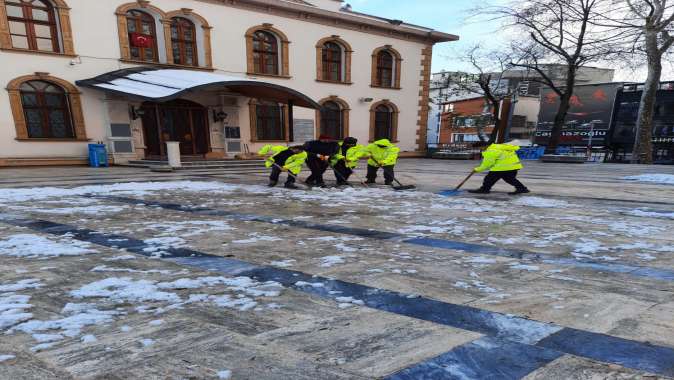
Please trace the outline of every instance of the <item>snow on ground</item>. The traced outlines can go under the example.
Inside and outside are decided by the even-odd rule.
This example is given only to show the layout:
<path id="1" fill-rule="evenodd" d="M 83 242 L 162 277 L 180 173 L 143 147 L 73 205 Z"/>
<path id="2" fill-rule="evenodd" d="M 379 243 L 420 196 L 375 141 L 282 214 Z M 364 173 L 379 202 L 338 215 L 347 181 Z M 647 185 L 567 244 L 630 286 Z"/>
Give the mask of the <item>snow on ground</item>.
<path id="1" fill-rule="evenodd" d="M 158 192 L 180 191 L 197 192 L 203 192 L 213 194 L 223 194 L 230 193 L 236 190 L 240 186 L 226 184 L 219 182 L 185 181 L 172 181 L 168 182 L 138 182 L 120 183 L 108 185 L 90 185 L 71 188 L 44 187 L 26 188 L 18 188 L 14 189 L 10 188 L 0 189 L 0 203 L 11 203 L 42 200 L 53 198 L 57 198 L 62 199 L 65 204 L 70 200 L 64 198 L 85 195 L 91 195 L 104 196 L 109 195 L 142 197 L 146 195 Z"/>
<path id="2" fill-rule="evenodd" d="M 15 358 L 15 355 L 0 355 L 0 363 L 4 362 L 5 361 L 11 360 Z"/>
<path id="3" fill-rule="evenodd" d="M 7 292 L 14 292 L 27 289 L 35 289 L 39 288 L 43 286 L 40 279 L 25 279 L 19 281 L 16 283 L 0 284 L 0 293 Z"/>
<path id="4" fill-rule="evenodd" d="M 198 236 L 210 233 L 234 230 L 234 228 L 227 223 L 229 222 L 223 221 L 188 220 L 190 221 L 165 222 L 157 223 L 142 223 L 140 229 L 151 229 L 161 231 L 158 236 L 174 236 L 179 235 L 183 237 L 189 237 Z"/>
<path id="5" fill-rule="evenodd" d="M 633 209 L 635 210 L 626 211 L 624 214 L 632 216 L 643 217 L 647 217 L 659 219 L 670 219 L 674 220 L 674 212 L 667 212 L 653 211 L 638 209 Z"/>
<path id="6" fill-rule="evenodd" d="M 659 184 L 674 185 L 674 175 L 666 174 L 644 174 L 642 175 L 623 177 L 624 180 L 642 182 Z"/>
<path id="7" fill-rule="evenodd" d="M 16 257 L 35 258 L 50 258 L 62 256 L 76 256 L 98 252 L 90 248 L 91 244 L 73 239 L 67 234 L 60 237 L 56 240 L 38 235 L 34 234 L 15 234 L 0 240 L 0 255 Z"/>
<path id="8" fill-rule="evenodd" d="M 0 332 L 5 329 L 14 326 L 19 323 L 29 320 L 33 317 L 33 314 L 28 312 L 32 307 L 32 305 L 28 303 L 31 297 L 27 295 L 19 295 L 11 293 L 7 293 L 5 294 L 0 294 Z"/>
<path id="9" fill-rule="evenodd" d="M 518 205 L 539 208 L 565 208 L 570 206 L 569 202 L 559 200 L 555 200 L 546 198 L 530 196 L 526 196 L 524 197 L 518 198 L 511 203 Z"/>
<path id="10" fill-rule="evenodd" d="M 217 372 L 217 375 L 220 380 L 227 380 L 231 378 L 232 372 L 229 370 L 221 370 Z"/>
<path id="11" fill-rule="evenodd" d="M 232 243 L 237 244 L 252 244 L 260 242 L 265 242 L 278 241 L 283 240 L 279 238 L 274 236 L 263 235 L 258 233 L 251 233 L 247 235 L 250 237 L 247 239 L 234 240 Z"/>

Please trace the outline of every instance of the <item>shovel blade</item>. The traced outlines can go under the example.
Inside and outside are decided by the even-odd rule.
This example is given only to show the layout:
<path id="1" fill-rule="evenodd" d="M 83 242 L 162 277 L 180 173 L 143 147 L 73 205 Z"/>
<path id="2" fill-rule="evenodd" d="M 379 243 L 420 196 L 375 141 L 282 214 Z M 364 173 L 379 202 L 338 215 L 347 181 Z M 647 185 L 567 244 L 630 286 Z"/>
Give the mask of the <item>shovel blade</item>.
<path id="1" fill-rule="evenodd" d="M 452 189 L 454 190 L 447 190 L 439 192 L 438 195 L 450 197 L 448 196 L 457 196 L 461 194 L 463 192 L 460 190 Z"/>
<path id="2" fill-rule="evenodd" d="M 397 191 L 401 191 L 412 190 L 416 189 L 416 186 L 412 185 L 404 185 L 402 186 L 393 186 L 393 189 Z"/>

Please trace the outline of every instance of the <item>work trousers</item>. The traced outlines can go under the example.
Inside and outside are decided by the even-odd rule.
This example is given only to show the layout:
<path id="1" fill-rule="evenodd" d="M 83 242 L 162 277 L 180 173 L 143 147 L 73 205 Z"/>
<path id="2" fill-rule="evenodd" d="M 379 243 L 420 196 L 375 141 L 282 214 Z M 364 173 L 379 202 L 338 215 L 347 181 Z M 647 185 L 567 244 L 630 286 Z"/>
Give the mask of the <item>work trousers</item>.
<path id="1" fill-rule="evenodd" d="M 348 180 L 353 173 L 352 169 L 346 166 L 346 162 L 343 160 L 341 160 L 336 163 L 333 168 L 338 185 L 341 184 L 346 184 Z"/>
<path id="2" fill-rule="evenodd" d="M 388 184 L 392 184 L 395 177 L 394 174 L 394 164 L 389 166 L 383 166 L 382 168 L 384 173 L 385 183 Z M 368 165 L 367 172 L 367 178 L 369 182 L 373 182 L 376 180 L 379 167 L 376 166 Z"/>
<path id="3" fill-rule="evenodd" d="M 518 190 L 525 190 L 528 188 L 523 184 L 516 178 L 518 174 L 519 170 L 513 170 L 509 171 L 495 171 L 489 172 L 485 178 L 483 183 L 482 188 L 489 191 L 498 181 L 502 179 L 507 183 L 513 186 Z"/>
<path id="4" fill-rule="evenodd" d="M 307 166 L 311 170 L 311 174 L 305 182 L 309 185 L 324 185 L 324 181 L 323 176 L 325 172 L 329 166 L 329 162 L 322 160 L 314 155 L 309 155 L 306 162 Z"/>
<path id="5" fill-rule="evenodd" d="M 274 183 L 274 184 L 278 182 L 280 175 L 282 172 L 282 170 L 276 166 L 273 166 L 272 169 L 270 177 L 270 182 Z M 295 176 L 291 174 L 293 173 L 288 172 L 287 179 L 285 183 L 285 185 L 287 185 L 295 183 Z"/>

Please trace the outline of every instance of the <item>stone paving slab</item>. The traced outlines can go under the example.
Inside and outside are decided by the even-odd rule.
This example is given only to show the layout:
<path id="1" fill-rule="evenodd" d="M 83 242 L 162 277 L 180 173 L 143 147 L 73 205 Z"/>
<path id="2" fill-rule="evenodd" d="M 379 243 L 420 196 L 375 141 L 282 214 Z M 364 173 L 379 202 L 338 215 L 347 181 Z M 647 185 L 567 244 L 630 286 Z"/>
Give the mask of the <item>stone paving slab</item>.
<path id="1" fill-rule="evenodd" d="M 0 344 L 0 372 L 12 378 L 216 378 L 219 370 L 230 369 L 235 379 L 274 379 L 441 378 L 452 373 L 535 379 L 624 379 L 672 376 L 674 363 L 667 350 L 674 352 L 674 282 L 659 274 L 674 270 L 674 224 L 671 186 L 627 182 L 623 177 L 645 173 L 674 173 L 673 168 L 618 165 L 583 165 L 571 172 L 565 166 L 530 164 L 521 176 L 538 192 L 530 197 L 513 198 L 500 194 L 446 198 L 433 195 L 460 177 L 470 164 L 406 159 L 400 165 L 401 180 L 417 182 L 421 191 L 401 194 L 382 188 L 365 190 L 294 192 L 250 186 L 264 181 L 263 175 L 233 176 L 216 172 L 149 176 L 144 171 L 126 168 L 103 169 L 64 168 L 59 179 L 53 169 L 6 170 L 0 190 L 0 300 L 0 317 L 33 314 L 0 329 L 8 333 Z M 368 298 L 330 296 L 318 285 L 327 286 L 332 279 L 364 289 L 410 295 L 408 306 L 432 300 L 442 306 L 522 318 L 525 327 L 540 322 L 566 328 L 564 337 L 578 330 L 584 339 L 600 332 L 599 340 L 619 338 L 637 355 L 661 352 L 648 363 L 621 359 L 604 346 L 593 353 L 562 339 L 562 346 L 536 343 L 538 338 L 523 338 L 525 344 L 489 339 L 466 323 L 437 323 L 433 317 L 375 304 Z M 189 255 L 182 261 L 159 258 L 182 249 L 224 260 L 242 260 L 265 272 L 252 271 L 244 282 L 235 274 L 189 263 Z M 74 235 L 61 228 L 26 229 L 8 222 L 13 218 L 69 225 Z M 281 286 L 281 273 L 304 273 L 308 285 Z M 96 233 L 122 235 L 118 242 L 97 243 Z M 137 248 L 124 250 L 126 236 L 140 242 Z M 413 243 L 415 238 L 448 243 L 440 246 Z M 616 273 L 617 264 L 645 270 Z M 86 317 L 95 320 L 73 329 L 72 323 Z M 77 227 L 91 230 L 88 238 L 77 237 Z M 487 353 L 495 359 L 476 366 Z M 599 263 L 590 267 L 577 265 L 584 260 Z M 313 225 L 332 226 L 329 230 L 308 228 Z M 138 185 L 104 185 L 133 181 Z M 522 259 L 507 255 L 525 251 Z M 140 200 L 133 204 L 114 197 Z M 529 252 L 551 260 L 536 260 Z"/>

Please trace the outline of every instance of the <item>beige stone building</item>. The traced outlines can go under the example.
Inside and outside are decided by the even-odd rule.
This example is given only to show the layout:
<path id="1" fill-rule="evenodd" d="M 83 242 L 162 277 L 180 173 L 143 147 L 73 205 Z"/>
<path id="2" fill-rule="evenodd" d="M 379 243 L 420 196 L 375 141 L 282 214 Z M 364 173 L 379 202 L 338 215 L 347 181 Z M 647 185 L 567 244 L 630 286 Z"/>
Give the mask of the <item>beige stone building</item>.
<path id="1" fill-rule="evenodd" d="M 84 163 L 89 142 L 105 142 L 116 164 L 136 159 L 166 157 L 166 141 L 179 141 L 181 154 L 190 158 L 232 158 L 240 153 L 253 152 L 266 143 L 290 144 L 303 142 L 323 134 L 339 139 L 351 134 L 362 142 L 385 137 L 397 141 L 404 153 L 425 150 L 428 109 L 428 91 L 433 44 L 459 39 L 452 35 L 409 24 L 354 12 L 338 0 L 0 0 L 0 80 L 7 88 L 0 93 L 0 166 Z"/>

